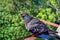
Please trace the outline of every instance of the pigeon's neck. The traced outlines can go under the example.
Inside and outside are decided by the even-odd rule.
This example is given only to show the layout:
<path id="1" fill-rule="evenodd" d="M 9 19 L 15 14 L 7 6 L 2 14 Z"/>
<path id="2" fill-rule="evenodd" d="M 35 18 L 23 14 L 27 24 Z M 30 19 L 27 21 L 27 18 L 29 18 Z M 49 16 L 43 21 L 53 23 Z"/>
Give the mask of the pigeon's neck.
<path id="1" fill-rule="evenodd" d="M 32 19 L 34 17 L 29 16 L 25 16 L 24 19 L 26 23 L 29 23 Z"/>

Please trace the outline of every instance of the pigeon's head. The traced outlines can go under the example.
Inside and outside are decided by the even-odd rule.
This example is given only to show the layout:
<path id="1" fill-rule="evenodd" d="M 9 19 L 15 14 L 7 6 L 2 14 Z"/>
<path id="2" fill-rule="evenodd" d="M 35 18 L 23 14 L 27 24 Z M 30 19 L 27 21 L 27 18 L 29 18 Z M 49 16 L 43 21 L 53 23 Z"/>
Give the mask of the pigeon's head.
<path id="1" fill-rule="evenodd" d="M 24 13 L 21 14 L 22 17 L 26 23 L 30 22 L 33 18 L 33 17 L 29 15 L 29 14 L 24 12 Z"/>
<path id="2" fill-rule="evenodd" d="M 26 13 L 22 13 L 21 15 L 23 18 L 29 14 Z"/>

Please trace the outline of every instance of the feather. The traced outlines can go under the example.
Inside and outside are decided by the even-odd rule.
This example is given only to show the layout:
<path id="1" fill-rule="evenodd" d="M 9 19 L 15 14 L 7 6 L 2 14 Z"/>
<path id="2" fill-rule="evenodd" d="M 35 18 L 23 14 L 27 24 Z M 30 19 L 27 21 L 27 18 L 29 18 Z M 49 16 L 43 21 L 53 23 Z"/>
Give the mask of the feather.
<path id="1" fill-rule="evenodd" d="M 38 19 L 32 17 L 25 13 L 23 13 L 22 16 L 24 20 L 26 25 L 25 26 L 28 31 L 36 35 L 37 36 L 41 35 L 42 34 L 47 34 L 47 35 L 56 37 L 56 39 L 60 40 L 60 37 L 56 34 L 59 33 L 55 31 L 50 29 L 45 25 L 47 24 L 45 24 Z"/>

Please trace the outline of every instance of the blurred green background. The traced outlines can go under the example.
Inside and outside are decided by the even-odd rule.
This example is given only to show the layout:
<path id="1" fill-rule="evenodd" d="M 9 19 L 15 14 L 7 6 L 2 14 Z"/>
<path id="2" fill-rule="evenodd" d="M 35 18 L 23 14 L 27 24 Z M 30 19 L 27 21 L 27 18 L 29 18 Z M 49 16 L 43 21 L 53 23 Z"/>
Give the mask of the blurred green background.
<path id="1" fill-rule="evenodd" d="M 27 12 L 28 14 L 33 16 L 37 18 L 47 20 L 47 21 L 52 22 L 59 24 L 60 22 L 60 0 L 0 0 L 0 40 L 14 40 L 14 39 L 26 36 L 30 35 L 30 34 L 25 28 L 24 21 L 21 16 L 20 14 L 23 12 Z M 46 25 L 51 29 L 56 30 L 56 28 L 49 25 Z"/>

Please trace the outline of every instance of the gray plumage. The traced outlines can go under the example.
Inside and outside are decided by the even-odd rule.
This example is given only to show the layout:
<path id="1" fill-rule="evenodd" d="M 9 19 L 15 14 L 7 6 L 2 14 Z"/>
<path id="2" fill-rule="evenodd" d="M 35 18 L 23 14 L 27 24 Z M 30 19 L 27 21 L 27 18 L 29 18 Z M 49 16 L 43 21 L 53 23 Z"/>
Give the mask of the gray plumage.
<path id="1" fill-rule="evenodd" d="M 57 34 L 57 32 L 53 30 L 51 30 L 46 26 L 47 25 L 43 23 L 38 19 L 34 18 L 26 13 L 22 13 L 21 15 L 23 18 L 25 22 L 25 25 L 27 26 L 25 26 L 28 31 L 34 34 L 38 35 L 39 34 L 43 34 L 41 33 L 46 34 L 50 34 L 48 35 L 53 36 L 57 38 L 57 40 L 60 40 L 60 38 Z"/>

